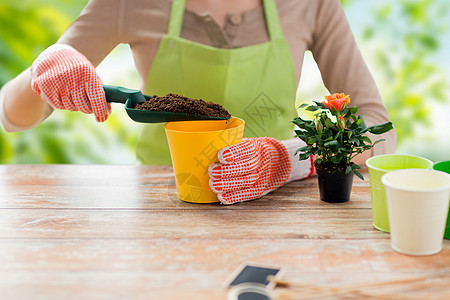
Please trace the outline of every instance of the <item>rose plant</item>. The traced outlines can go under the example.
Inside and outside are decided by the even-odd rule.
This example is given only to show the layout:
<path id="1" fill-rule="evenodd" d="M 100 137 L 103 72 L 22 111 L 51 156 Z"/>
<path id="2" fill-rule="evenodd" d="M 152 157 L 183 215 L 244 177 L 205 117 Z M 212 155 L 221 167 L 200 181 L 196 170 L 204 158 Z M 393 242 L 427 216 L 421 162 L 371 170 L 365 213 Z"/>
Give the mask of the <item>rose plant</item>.
<path id="1" fill-rule="evenodd" d="M 359 171 L 356 171 L 361 167 L 352 161 L 354 157 L 372 148 L 378 143 L 385 140 L 382 139 L 372 142 L 370 138 L 365 134 L 369 132 L 377 135 L 385 133 L 393 128 L 392 122 L 388 122 L 367 127 L 361 115 L 355 116 L 358 110 L 357 106 L 351 107 L 346 106 L 350 103 L 350 97 L 342 93 L 335 93 L 325 97 L 326 101 L 319 102 L 313 101 L 315 105 L 302 104 L 299 108 L 314 112 L 318 111 L 314 116 L 314 120 L 305 120 L 300 117 L 294 118 L 293 123 L 299 127 L 295 131 L 297 137 L 304 141 L 307 145 L 298 149 L 296 153 L 299 153 L 299 159 L 304 160 L 308 158 L 312 155 L 315 156 L 314 165 L 323 169 L 334 172 L 340 172 L 348 174 L 352 171 L 360 178 L 364 179 Z"/>

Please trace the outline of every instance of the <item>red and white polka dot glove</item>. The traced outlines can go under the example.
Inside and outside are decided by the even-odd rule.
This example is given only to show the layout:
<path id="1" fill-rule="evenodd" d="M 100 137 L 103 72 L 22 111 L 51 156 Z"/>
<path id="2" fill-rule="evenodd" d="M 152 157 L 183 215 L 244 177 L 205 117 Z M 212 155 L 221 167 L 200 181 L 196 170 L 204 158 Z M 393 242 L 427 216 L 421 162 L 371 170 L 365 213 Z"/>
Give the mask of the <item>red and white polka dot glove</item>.
<path id="1" fill-rule="evenodd" d="M 259 138 L 247 138 L 242 142 L 219 150 L 218 155 L 220 163 L 214 163 L 209 168 L 210 179 L 209 184 L 212 190 L 218 195 L 218 199 L 224 204 L 232 204 L 258 198 L 276 189 L 285 183 L 289 178 L 291 171 L 292 163 L 286 148 L 281 142 L 274 138 L 266 137 Z"/>
<path id="2" fill-rule="evenodd" d="M 87 114 L 94 113 L 95 117 L 98 122 L 102 122 L 106 120 L 111 110 L 111 106 L 106 101 L 101 79 L 95 71 L 94 67 L 85 56 L 70 46 L 62 44 L 56 44 L 51 46 L 41 53 L 31 66 L 32 90 L 53 107 L 59 109 L 64 109 L 72 111 L 80 111 Z"/>

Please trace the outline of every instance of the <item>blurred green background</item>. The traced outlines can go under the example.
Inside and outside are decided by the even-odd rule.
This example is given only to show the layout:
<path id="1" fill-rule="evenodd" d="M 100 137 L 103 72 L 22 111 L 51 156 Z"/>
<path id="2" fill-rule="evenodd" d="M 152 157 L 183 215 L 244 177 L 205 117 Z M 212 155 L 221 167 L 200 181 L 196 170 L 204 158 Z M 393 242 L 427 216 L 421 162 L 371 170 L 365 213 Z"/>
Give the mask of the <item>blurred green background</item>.
<path id="1" fill-rule="evenodd" d="M 450 159 L 450 72 L 450 10 L 447 0 L 401 0 L 393 1 L 383 0 L 371 1 L 341 0 L 351 26 L 364 57 L 374 76 L 391 118 L 397 129 L 399 141 L 397 152 L 424 156 L 434 161 Z M 26 132 L 7 133 L 0 129 L 0 164 L 27 163 L 121 164 L 134 163 L 136 143 L 141 127 L 129 119 L 120 104 L 113 104 L 113 113 L 105 123 L 96 123 L 92 115 L 63 111 L 55 111 L 50 118 L 37 127 Z M 0 87 L 13 78 L 29 66 L 42 50 L 55 42 L 69 24 L 78 17 L 88 0 L 3 0 L 0 5 Z M 140 84 L 128 45 L 119 45 L 97 69 L 104 83 L 139 88 Z M 320 74 L 310 53 L 306 53 L 302 76 L 297 96 L 297 101 L 321 100 L 328 93 L 321 82 Z"/>

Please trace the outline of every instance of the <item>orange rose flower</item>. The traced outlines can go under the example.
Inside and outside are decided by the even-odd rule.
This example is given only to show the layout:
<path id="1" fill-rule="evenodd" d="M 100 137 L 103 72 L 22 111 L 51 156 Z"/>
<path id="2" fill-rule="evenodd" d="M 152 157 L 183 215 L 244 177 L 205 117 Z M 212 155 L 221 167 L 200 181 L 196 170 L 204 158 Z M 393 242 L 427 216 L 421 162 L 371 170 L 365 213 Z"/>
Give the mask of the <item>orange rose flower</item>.
<path id="1" fill-rule="evenodd" d="M 325 96 L 326 101 L 321 102 L 328 107 L 331 111 L 331 105 L 338 111 L 340 111 L 343 107 L 349 103 L 350 103 L 350 99 L 349 95 L 345 95 L 344 93 L 334 93 L 334 94 L 327 96 Z"/>

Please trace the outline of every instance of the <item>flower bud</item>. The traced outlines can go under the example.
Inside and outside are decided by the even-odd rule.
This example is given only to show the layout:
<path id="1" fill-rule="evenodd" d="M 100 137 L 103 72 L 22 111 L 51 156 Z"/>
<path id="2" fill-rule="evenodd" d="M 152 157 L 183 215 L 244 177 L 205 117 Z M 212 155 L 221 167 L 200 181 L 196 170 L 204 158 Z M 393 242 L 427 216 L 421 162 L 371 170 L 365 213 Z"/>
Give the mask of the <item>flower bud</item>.
<path id="1" fill-rule="evenodd" d="M 320 134 L 318 135 L 322 134 L 323 130 L 323 125 L 321 121 L 319 119 L 316 123 L 316 131 Z"/>
<path id="2" fill-rule="evenodd" d="M 344 130 L 345 126 L 345 122 L 342 116 L 339 116 L 337 119 L 337 127 L 342 131 Z"/>

